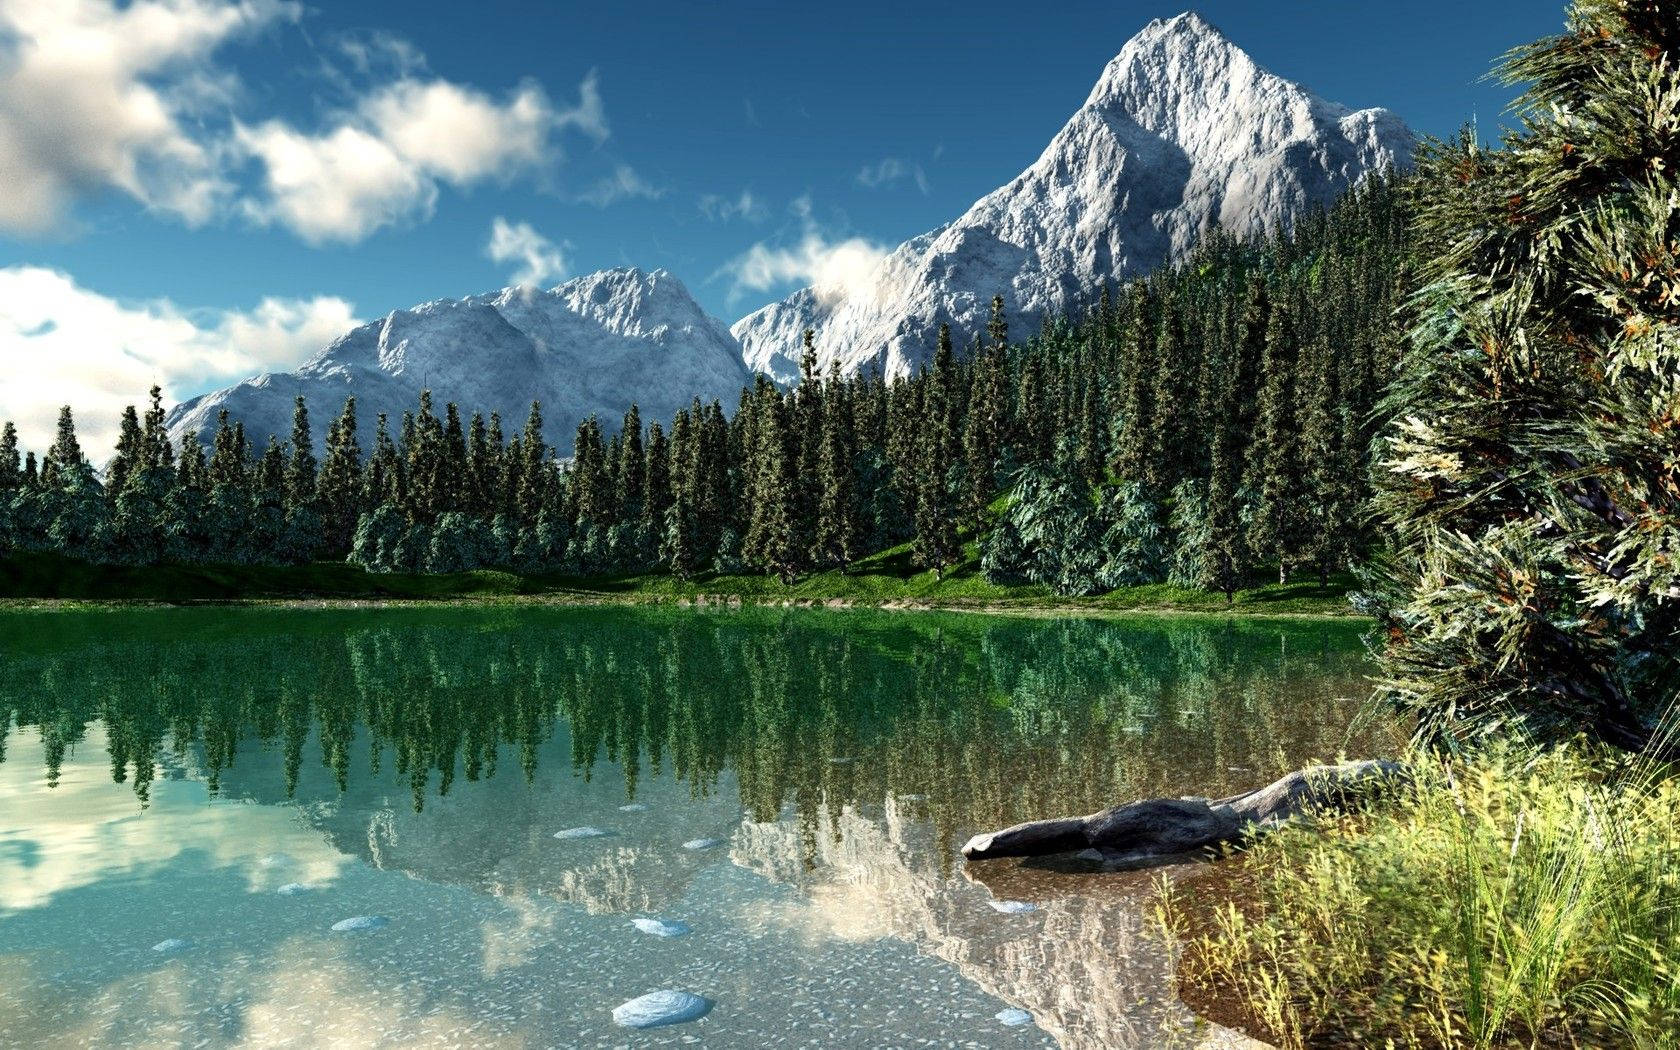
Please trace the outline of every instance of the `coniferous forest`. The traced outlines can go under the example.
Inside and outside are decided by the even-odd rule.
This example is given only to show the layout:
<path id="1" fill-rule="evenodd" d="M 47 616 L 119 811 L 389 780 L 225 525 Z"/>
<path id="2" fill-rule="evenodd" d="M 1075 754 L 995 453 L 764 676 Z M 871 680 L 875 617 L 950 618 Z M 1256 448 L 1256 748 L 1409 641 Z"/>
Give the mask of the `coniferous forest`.
<path id="1" fill-rule="evenodd" d="M 1215 233 L 1183 265 L 1104 290 L 1085 314 L 1026 333 L 1012 329 L 998 297 L 987 329 L 961 346 L 944 330 L 928 366 L 912 377 L 818 375 L 808 333 L 801 382 L 785 391 L 762 376 L 732 405 L 694 403 L 669 421 L 644 421 L 633 406 L 621 421 L 577 420 L 570 459 L 557 456 L 549 421 L 535 403 L 525 421 L 505 420 L 423 395 L 410 413 L 374 421 L 370 448 L 353 398 L 326 419 L 299 398 L 290 435 L 252 435 L 224 415 L 215 433 L 170 440 L 158 389 L 145 410 L 127 409 L 109 459 L 79 445 L 71 406 L 63 407 L 56 440 L 42 456 L 20 450 L 11 424 L 0 439 L 0 550 L 47 551 L 103 563 L 288 563 L 341 558 L 374 572 L 448 573 L 487 566 L 566 575 L 759 573 L 788 582 L 908 543 L 915 565 L 936 574 L 973 555 L 993 583 L 1036 583 L 1068 596 L 1163 580 L 1227 593 L 1256 578 L 1330 577 L 1379 542 L 1365 516 L 1375 407 L 1398 361 L 1392 317 L 1407 252 L 1402 182 L 1382 177 L 1261 243 L 1242 243 Z"/>

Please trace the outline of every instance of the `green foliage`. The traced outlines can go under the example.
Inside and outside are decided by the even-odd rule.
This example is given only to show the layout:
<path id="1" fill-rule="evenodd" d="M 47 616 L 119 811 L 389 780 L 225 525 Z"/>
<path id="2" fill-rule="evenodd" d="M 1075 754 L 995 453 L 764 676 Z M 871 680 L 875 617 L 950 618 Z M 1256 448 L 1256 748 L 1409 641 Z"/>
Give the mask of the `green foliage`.
<path id="1" fill-rule="evenodd" d="M 1348 818 L 1287 830 L 1261 842 L 1247 857 L 1244 884 L 1255 896 L 1201 910 L 1169 893 L 1162 901 L 1167 922 L 1187 941 L 1180 976 L 1192 1005 L 1215 999 L 1285 1048 L 1331 1045 L 1450 1047 L 1615 1046 L 1674 1048 L 1680 1039 L 1680 783 L 1646 764 L 1599 760 L 1571 749 L 1540 757 L 1520 750 L 1439 765 L 1419 754 L 1415 786 L 1403 801 Z"/>
<path id="2" fill-rule="evenodd" d="M 1680 631 L 1680 427 L 1675 427 L 1680 396 L 1680 188 L 1673 159 L 1680 154 L 1680 26 L 1667 6 L 1647 0 L 1582 0 L 1571 7 L 1567 32 L 1509 55 L 1506 79 L 1529 84 L 1518 109 L 1523 125 L 1495 152 L 1464 136 L 1423 150 L 1415 189 L 1418 243 L 1431 249 L 1420 265 L 1404 373 L 1394 389 L 1380 460 L 1380 508 L 1397 546 L 1381 584 L 1385 597 L 1384 694 L 1420 717 L 1423 734 L 1446 743 L 1516 731 L 1538 740 L 1562 740 L 1582 731 L 1629 749 L 1649 746 L 1656 715 L 1677 692 L 1675 639 Z"/>

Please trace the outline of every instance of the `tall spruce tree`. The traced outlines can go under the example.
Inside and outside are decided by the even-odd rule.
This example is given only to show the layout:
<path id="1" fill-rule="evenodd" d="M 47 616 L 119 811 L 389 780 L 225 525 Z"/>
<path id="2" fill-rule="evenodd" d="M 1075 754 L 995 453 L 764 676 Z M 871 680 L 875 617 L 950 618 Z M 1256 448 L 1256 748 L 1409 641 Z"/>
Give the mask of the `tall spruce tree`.
<path id="1" fill-rule="evenodd" d="M 23 476 L 17 431 L 14 423 L 8 420 L 0 429 L 0 494 L 9 494 L 23 486 Z"/>
<path id="2" fill-rule="evenodd" d="M 329 427 L 326 455 L 318 478 L 323 530 L 322 547 L 330 557 L 348 554 L 363 504 L 362 453 L 358 438 L 355 397 L 346 397 L 342 411 Z"/>
<path id="3" fill-rule="evenodd" d="M 313 447 L 307 406 L 304 397 L 300 396 L 295 399 L 289 458 L 286 467 L 284 484 L 285 492 L 285 505 L 287 509 L 313 508 L 317 494 L 317 462 Z"/>

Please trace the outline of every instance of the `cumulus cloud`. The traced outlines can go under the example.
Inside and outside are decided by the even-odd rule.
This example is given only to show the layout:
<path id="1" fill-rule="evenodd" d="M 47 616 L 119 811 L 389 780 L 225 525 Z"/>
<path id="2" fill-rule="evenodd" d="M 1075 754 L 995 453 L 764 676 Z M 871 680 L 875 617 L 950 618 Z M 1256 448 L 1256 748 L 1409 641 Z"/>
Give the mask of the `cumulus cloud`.
<path id="1" fill-rule="evenodd" d="M 736 218 L 744 219 L 750 222 L 762 222 L 768 217 L 769 208 L 749 190 L 743 190 L 734 200 L 715 194 L 702 195 L 698 203 L 701 213 L 708 219 L 719 222 L 726 222 Z"/>
<path id="2" fill-rule="evenodd" d="M 304 299 L 265 298 L 252 310 L 187 310 L 165 299 L 128 303 L 84 288 L 63 272 L 33 266 L 0 267 L 0 375 L 0 417 L 16 421 L 24 445 L 43 451 L 52 440 L 59 405 L 70 404 L 76 412 L 79 433 L 92 459 L 99 460 L 112 445 L 122 406 L 143 401 L 152 383 L 162 386 L 167 403 L 262 372 L 294 368 L 327 343 L 360 323 L 350 303 L 335 297 Z"/>
<path id="3" fill-rule="evenodd" d="M 610 132 L 596 74 L 582 80 L 575 105 L 557 104 L 532 80 L 501 97 L 429 74 L 423 54 L 399 37 L 377 31 L 339 36 L 318 81 L 345 99 L 317 126 L 240 116 L 241 83 L 217 54 L 233 41 L 303 17 L 302 5 L 284 0 L 0 0 L 0 232 L 38 233 L 54 227 L 76 199 L 114 191 L 194 225 L 231 214 L 290 229 L 310 243 L 354 242 L 383 227 L 430 217 L 441 188 L 532 175 L 541 180 L 560 157 L 559 138 L 567 130 L 604 142 Z M 659 193 L 623 166 L 585 196 L 600 202 Z"/>
<path id="4" fill-rule="evenodd" d="M 760 292 L 791 284 L 810 285 L 821 300 L 833 300 L 863 293 L 871 286 L 875 270 L 891 249 L 862 237 L 833 238 L 817 224 L 809 197 L 801 197 L 793 203 L 794 214 L 799 218 L 802 232 L 796 244 L 780 246 L 761 241 L 725 264 L 718 273 L 732 277 L 731 302 L 750 292 Z"/>
<path id="5" fill-rule="evenodd" d="M 486 255 L 497 264 L 517 263 L 520 267 L 511 273 L 511 283 L 522 285 L 538 285 L 565 277 L 569 270 L 561 247 L 524 222 L 511 223 L 499 216 L 493 220 L 490 238 L 485 249 Z"/>
<path id="6" fill-rule="evenodd" d="M 627 165 L 619 164 L 609 176 L 599 180 L 588 189 L 576 196 L 578 200 L 600 207 L 604 207 L 622 200 L 635 198 L 658 199 L 664 195 L 664 189 L 651 184 Z"/>
<path id="7" fill-rule="evenodd" d="M 886 186 L 907 178 L 911 179 L 923 195 L 929 194 L 930 188 L 925 172 L 919 163 L 911 163 L 895 157 L 887 157 L 876 163 L 863 165 L 854 179 L 859 185 L 870 188 Z"/>
<path id="8" fill-rule="evenodd" d="M 207 106 L 227 103 L 238 83 L 214 65 L 213 54 L 230 40 L 300 16 L 301 6 L 276 0 L 137 0 L 119 8 L 112 0 L 0 0 L 0 187 L 0 229 L 28 234 L 53 227 L 77 195 L 117 190 L 151 208 L 196 224 L 208 220 L 233 188 L 223 174 L 218 148 L 193 129 L 194 117 Z"/>
<path id="9" fill-rule="evenodd" d="M 431 216 L 442 182 L 458 186 L 538 170 L 557 159 L 556 133 L 570 127 L 600 139 L 608 134 L 595 73 L 583 80 L 577 107 L 556 107 L 537 84 L 527 82 L 501 102 L 471 88 L 441 80 L 401 79 L 366 96 L 329 131 L 308 134 L 276 119 L 251 127 L 236 123 L 235 139 L 241 152 L 262 162 L 264 196 L 245 203 L 246 213 L 259 222 L 283 224 L 311 243 L 359 241 L 378 228 Z"/>

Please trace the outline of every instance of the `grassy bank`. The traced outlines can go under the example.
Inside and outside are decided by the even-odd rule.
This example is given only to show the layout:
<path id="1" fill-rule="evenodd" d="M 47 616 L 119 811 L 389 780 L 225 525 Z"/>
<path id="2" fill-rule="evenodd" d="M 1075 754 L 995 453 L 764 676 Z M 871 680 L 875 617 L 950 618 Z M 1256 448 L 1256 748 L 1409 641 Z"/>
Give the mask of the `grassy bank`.
<path id="1" fill-rule="evenodd" d="M 444 575 L 372 574 L 338 561 L 296 566 L 204 565 L 117 566 L 92 564 L 47 554 L 23 553 L 0 559 L 0 599 L 32 600 L 191 602 L 195 601 L 290 600 L 486 601 L 515 600 L 658 602 L 737 599 L 746 603 L 838 601 L 858 605 L 919 605 L 958 609 L 1225 612 L 1224 595 L 1161 585 L 1126 588 L 1091 598 L 1067 598 L 1036 586 L 996 586 L 985 581 L 972 557 L 938 578 L 911 565 L 908 550 L 896 549 L 866 560 L 845 573 L 833 571 L 808 576 L 789 586 L 764 576 L 707 574 L 685 581 L 667 574 L 609 577 L 527 575 L 491 570 Z M 1313 581 L 1240 590 L 1230 610 L 1241 614 L 1351 615 L 1346 596 L 1354 581 L 1338 576 L 1325 588 Z"/>
<path id="2" fill-rule="evenodd" d="M 1422 760 L 1417 788 L 1401 802 L 1317 827 L 1280 831 L 1223 873 L 1217 888 L 1190 896 L 1163 889 L 1160 917 L 1181 938 L 1180 992 L 1197 1011 L 1286 1047 L 1680 1047 L 1680 785 L 1670 770 L 1567 751 L 1538 757 L 1509 755 L 1442 767 Z"/>

